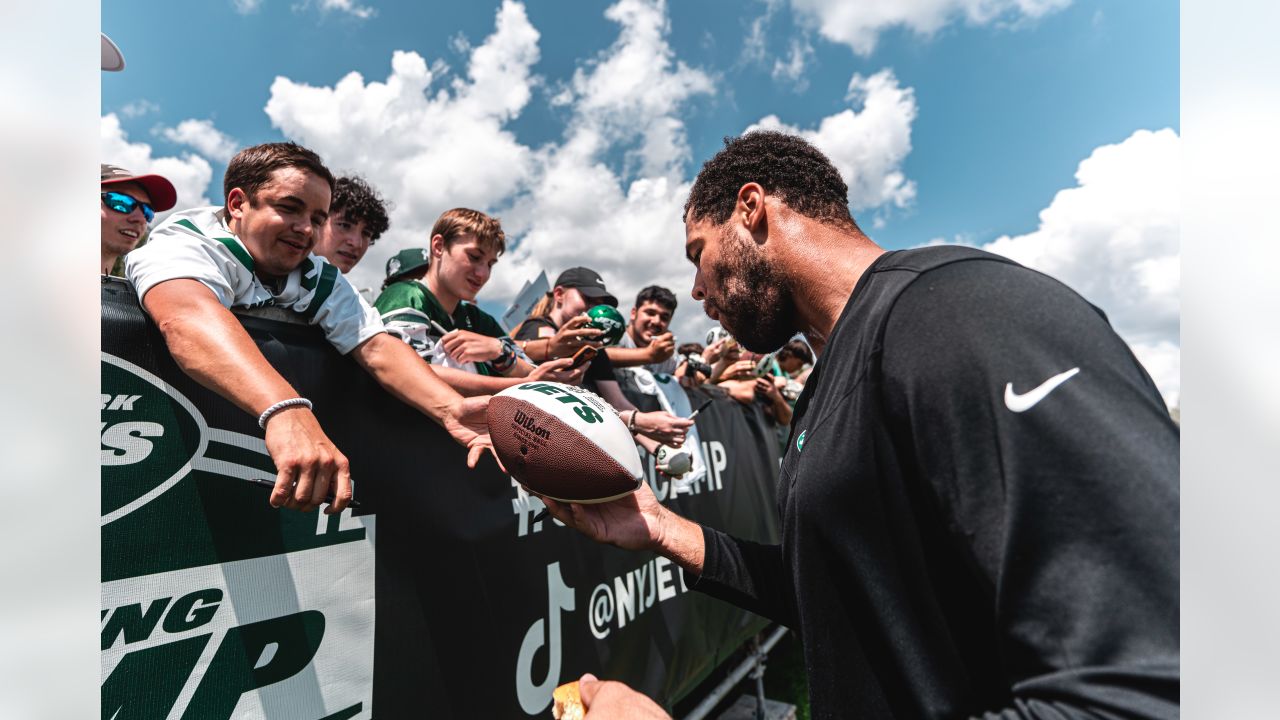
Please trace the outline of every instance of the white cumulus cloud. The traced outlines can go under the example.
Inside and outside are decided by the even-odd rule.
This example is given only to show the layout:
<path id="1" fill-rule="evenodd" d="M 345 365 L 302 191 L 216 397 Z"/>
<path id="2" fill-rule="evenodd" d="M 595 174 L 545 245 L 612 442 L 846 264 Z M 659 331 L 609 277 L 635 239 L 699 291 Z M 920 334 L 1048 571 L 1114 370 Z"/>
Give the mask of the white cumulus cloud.
<path id="1" fill-rule="evenodd" d="M 373 16 L 376 12 L 374 8 L 356 3 L 354 0 L 320 0 L 319 4 L 322 11 L 339 11 L 360 19 L 367 19 Z"/>
<path id="2" fill-rule="evenodd" d="M 632 156 L 637 161 L 639 175 L 673 177 L 689 154 L 683 123 L 676 112 L 692 96 L 712 93 L 712 78 L 705 72 L 688 66 L 676 58 L 667 38 L 670 28 L 663 0 L 621 0 L 606 10 L 605 17 L 621 25 L 618 39 L 598 57 L 576 71 L 572 83 L 572 95 L 561 99 L 574 104 L 575 114 L 568 131 L 571 141 L 634 145 Z"/>
<path id="3" fill-rule="evenodd" d="M 161 128 L 157 130 L 158 134 L 173 143 L 190 146 L 202 155 L 225 162 L 231 158 L 238 149 L 238 145 L 235 140 L 217 129 L 211 120 L 185 119 L 175 127 Z"/>
<path id="4" fill-rule="evenodd" d="M 564 135 L 536 148 L 521 143 L 509 128 L 545 81 L 532 73 L 539 56 L 538 36 L 521 3 L 508 0 L 497 11 L 493 33 L 475 47 L 462 38 L 453 44 L 467 52 L 466 71 L 455 75 L 443 64 L 410 52 L 394 52 L 388 77 L 372 81 L 352 72 L 331 86 L 312 86 L 283 77 L 275 78 L 265 111 L 286 137 L 317 150 L 335 172 L 358 172 L 394 204 L 391 229 L 352 273 L 356 286 L 378 288 L 386 258 L 404 247 L 423 246 L 435 217 L 450 207 L 467 206 L 500 216 L 509 238 L 509 248 L 480 299 L 501 305 L 542 269 L 553 277 L 569 266 L 584 265 L 600 271 L 627 311 L 638 289 L 653 283 L 671 288 L 680 300 L 674 327 L 679 337 L 700 338 L 711 323 L 690 296 L 694 269 L 684 258 L 682 209 L 689 190 L 691 153 L 683 120 L 691 103 L 715 93 L 715 76 L 679 60 L 669 42 L 670 25 L 664 0 L 617 0 L 604 13 L 618 27 L 616 39 L 603 51 L 580 64 L 572 76 L 547 83 L 547 100 L 566 116 Z M 856 76 L 849 89 L 852 108 L 828 119 L 814 132 L 851 182 L 858 207 L 909 203 L 915 187 L 901 176 L 901 159 L 910 150 L 909 131 L 916 112 L 913 94 L 887 72 L 867 78 Z"/>
<path id="5" fill-rule="evenodd" d="M 710 75 L 676 60 L 666 37 L 669 31 L 665 4 L 659 0 L 622 0 L 606 10 L 606 17 L 621 25 L 618 38 L 609 48 L 576 72 L 566 101 L 574 110 L 562 142 L 539 151 L 529 191 L 517 198 L 503 220 L 520 238 L 495 295 L 512 294 L 523 280 L 545 267 L 551 277 L 567 267 L 583 264 L 600 272 L 626 311 L 640 288 L 653 283 L 670 287 L 680 300 L 675 326 L 678 334 L 688 336 L 711 323 L 689 295 L 694 271 L 684 258 L 682 210 L 689 186 L 682 171 L 690 153 L 680 112 L 691 99 L 714 92 Z M 605 163 L 606 153 L 620 148 L 628 150 L 628 169 L 614 170 Z"/>
<path id="6" fill-rule="evenodd" d="M 177 195 L 175 210 L 211 204 L 207 194 L 212 175 L 212 169 L 208 161 L 199 155 L 189 154 L 182 157 L 153 157 L 151 145 L 140 142 L 130 142 L 116 115 L 112 113 L 102 117 L 100 125 L 100 145 L 102 162 L 119 166 L 135 174 L 145 174 L 152 173 L 162 175 L 174 185 Z M 163 217 L 169 213 L 159 213 L 157 217 Z"/>
<path id="7" fill-rule="evenodd" d="M 1070 4 L 1071 0 L 856 0 L 791 0 L 792 10 L 800 24 L 816 27 L 819 33 L 830 40 L 850 46 L 857 54 L 868 55 L 873 51 L 881 33 L 891 28 L 902 27 L 924 36 L 930 36 L 949 23 L 959 21 L 974 25 L 983 25 L 995 22 L 1017 23 L 1036 19 Z"/>
<path id="8" fill-rule="evenodd" d="M 1040 214 L 1039 228 L 1024 235 L 1000 237 L 982 248 L 1008 257 L 1061 280 L 1104 311 L 1119 334 L 1130 344 L 1171 406 L 1177 404 L 1179 395 L 1180 307 L 1181 147 L 1179 137 L 1171 128 L 1157 131 L 1139 130 L 1118 144 L 1100 146 L 1079 164 L 1076 174 L 1077 186 L 1060 191 Z"/>
<path id="9" fill-rule="evenodd" d="M 801 136 L 823 151 L 839 171 L 849 188 L 849 202 L 854 211 L 888 205 L 904 208 L 915 199 L 916 183 L 907 179 L 902 170 L 902 163 L 911 150 L 911 127 L 918 113 L 913 88 L 902 88 L 891 70 L 884 69 L 868 77 L 856 74 L 851 78 L 846 99 L 854 106 L 822 119 L 815 129 L 803 129 L 783 123 L 776 115 L 768 115 L 747 129 L 777 130 Z"/>
<path id="10" fill-rule="evenodd" d="M 805 75 L 805 70 L 814 55 L 814 50 L 811 44 L 805 39 L 792 39 L 789 54 L 785 62 L 781 59 L 775 60 L 771 75 L 775 81 L 788 83 L 795 92 L 803 92 L 808 86 L 808 81 Z"/>
<path id="11" fill-rule="evenodd" d="M 120 107 L 119 114 L 127 118 L 136 118 L 160 110 L 159 105 L 146 99 L 142 99 L 136 101 L 130 102 Z"/>
<path id="12" fill-rule="evenodd" d="M 289 138 L 318 151 L 335 172 L 354 171 L 364 176 L 394 205 L 391 230 L 355 272 L 356 284 L 379 286 L 382 260 L 400 248 L 422 244 L 439 213 L 459 205 L 492 212 L 523 188 L 531 173 L 532 151 L 517 140 L 504 124 L 518 115 L 531 97 L 534 80 L 529 69 L 538 59 L 538 33 L 529 22 L 523 4 L 507 1 L 497 12 L 494 32 L 470 53 L 466 75 L 445 84 L 443 63 L 430 65 L 417 53 L 397 51 L 393 54 L 390 75 L 383 81 L 367 81 L 358 73 L 348 74 L 331 87 L 314 87 L 277 76 L 265 109 L 273 124 Z"/>

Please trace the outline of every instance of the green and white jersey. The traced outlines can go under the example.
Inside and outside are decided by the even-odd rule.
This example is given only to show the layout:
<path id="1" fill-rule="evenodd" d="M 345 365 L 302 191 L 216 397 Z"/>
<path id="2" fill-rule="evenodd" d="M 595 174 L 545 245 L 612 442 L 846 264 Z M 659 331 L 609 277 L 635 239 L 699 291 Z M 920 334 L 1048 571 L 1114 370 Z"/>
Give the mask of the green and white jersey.
<path id="1" fill-rule="evenodd" d="M 312 253 L 276 287 L 268 285 L 254 273 L 254 260 L 241 242 L 227 227 L 224 209 L 213 206 L 174 213 L 150 232 L 148 243 L 125 256 L 125 275 L 134 286 L 140 301 L 155 284 L 174 279 L 195 279 L 208 287 L 226 308 L 256 308 L 272 305 L 292 310 L 308 323 L 320 326 L 331 344 L 342 354 L 346 354 L 373 336 L 385 330 L 378 313 L 355 290 L 337 268 Z"/>
<path id="2" fill-rule="evenodd" d="M 444 333 L 457 329 L 467 330 L 491 337 L 501 338 L 508 335 L 495 319 L 473 304 L 461 300 L 452 315 L 447 313 L 425 283 L 416 279 L 397 281 L 388 286 L 375 301 L 374 308 L 380 312 L 388 332 L 401 338 L 421 356 L 433 364 L 455 367 L 484 375 L 500 375 L 489 362 L 460 364 L 450 358 L 440 345 L 440 339 Z"/>

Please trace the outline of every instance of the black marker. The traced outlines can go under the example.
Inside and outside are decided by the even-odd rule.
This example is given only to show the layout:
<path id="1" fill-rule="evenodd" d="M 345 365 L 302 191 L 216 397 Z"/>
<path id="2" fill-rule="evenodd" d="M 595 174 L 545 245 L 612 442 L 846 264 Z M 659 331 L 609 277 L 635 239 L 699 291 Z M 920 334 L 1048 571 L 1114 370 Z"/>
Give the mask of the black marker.
<path id="1" fill-rule="evenodd" d="M 704 402 L 695 410 L 688 416 L 688 419 L 692 419 L 699 413 L 713 403 L 713 399 L 709 398 Z"/>
<path id="2" fill-rule="evenodd" d="M 264 479 L 249 479 L 247 482 L 273 491 L 275 487 L 275 482 Z M 361 503 L 353 498 L 348 504 L 348 508 L 353 509 L 357 509 L 361 507 Z M 325 496 L 324 503 L 333 504 L 335 495 L 331 492 Z"/>

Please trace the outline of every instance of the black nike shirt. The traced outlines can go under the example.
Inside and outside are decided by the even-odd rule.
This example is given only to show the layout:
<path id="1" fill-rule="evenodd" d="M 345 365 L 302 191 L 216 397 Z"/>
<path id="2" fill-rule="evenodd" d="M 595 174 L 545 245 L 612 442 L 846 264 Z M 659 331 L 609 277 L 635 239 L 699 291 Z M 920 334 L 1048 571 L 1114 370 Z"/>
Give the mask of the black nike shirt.
<path id="1" fill-rule="evenodd" d="M 759 545 L 704 527 L 706 562 L 695 588 L 795 628 L 802 639 L 814 718 L 1177 718 L 1179 700 L 1178 433 L 1152 381 L 1100 312 L 1058 281 L 991 254 L 949 246 L 886 253 L 860 278 L 797 403 L 777 493 L 783 543 Z"/>

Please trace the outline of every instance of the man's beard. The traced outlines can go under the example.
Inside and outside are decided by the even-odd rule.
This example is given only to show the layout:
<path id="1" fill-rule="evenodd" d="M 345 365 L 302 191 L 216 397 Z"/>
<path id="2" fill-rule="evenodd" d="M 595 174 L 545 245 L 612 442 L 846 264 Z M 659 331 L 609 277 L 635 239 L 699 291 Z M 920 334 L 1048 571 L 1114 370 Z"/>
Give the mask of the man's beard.
<path id="1" fill-rule="evenodd" d="M 720 317 L 721 325 L 747 349 L 753 352 L 766 353 L 778 349 L 795 334 L 796 312 L 793 294 L 788 280 L 765 259 L 757 245 L 741 239 L 730 231 L 721 232 L 721 257 L 726 259 L 715 267 L 712 276 L 723 284 L 723 293 L 715 297 L 713 304 Z"/>

